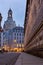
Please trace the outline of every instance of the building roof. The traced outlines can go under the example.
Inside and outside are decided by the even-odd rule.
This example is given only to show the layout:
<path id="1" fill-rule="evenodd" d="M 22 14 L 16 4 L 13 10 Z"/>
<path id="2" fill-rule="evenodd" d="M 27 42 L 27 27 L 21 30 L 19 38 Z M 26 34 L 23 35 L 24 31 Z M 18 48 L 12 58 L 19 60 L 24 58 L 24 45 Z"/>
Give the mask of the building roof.
<path id="1" fill-rule="evenodd" d="M 8 12 L 12 12 L 11 7 Z"/>
<path id="2" fill-rule="evenodd" d="M 24 28 L 22 27 L 16 26 L 18 27 L 16 27 L 12 29 L 14 33 L 16 29 L 16 33 L 18 30 L 18 32 L 22 31 L 20 32 L 24 32 Z"/>
<path id="3" fill-rule="evenodd" d="M 18 29 L 16 30 L 21 29 L 25 29 L 23 27 L 17 26 L 14 28 L 12 29 Z"/>

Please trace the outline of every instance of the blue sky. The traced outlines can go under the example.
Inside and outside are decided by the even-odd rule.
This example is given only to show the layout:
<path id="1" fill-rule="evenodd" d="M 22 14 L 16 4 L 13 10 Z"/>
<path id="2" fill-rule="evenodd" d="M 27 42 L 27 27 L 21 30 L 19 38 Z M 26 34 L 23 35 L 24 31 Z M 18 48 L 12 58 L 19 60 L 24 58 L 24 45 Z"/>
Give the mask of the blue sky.
<path id="1" fill-rule="evenodd" d="M 7 15 L 9 8 L 11 8 L 13 12 L 13 19 L 15 20 L 17 27 L 18 25 L 23 26 L 24 24 L 25 12 L 26 0 L 0 0 L 0 11 L 2 14 L 3 19 L 2 20 L 2 28 L 4 24 L 4 20 L 5 22 L 7 18 L 8 13 Z"/>

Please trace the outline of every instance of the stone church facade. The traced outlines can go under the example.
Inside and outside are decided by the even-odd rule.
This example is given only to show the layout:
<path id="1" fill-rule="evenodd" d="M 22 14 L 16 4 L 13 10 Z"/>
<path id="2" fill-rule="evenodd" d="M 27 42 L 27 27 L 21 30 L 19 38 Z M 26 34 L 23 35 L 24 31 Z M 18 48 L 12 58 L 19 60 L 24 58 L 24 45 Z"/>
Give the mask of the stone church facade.
<path id="1" fill-rule="evenodd" d="M 9 9 L 8 14 L 7 20 L 5 22 L 3 27 L 4 31 L 6 31 L 10 29 L 14 29 L 12 28 L 16 27 L 15 21 L 13 21 L 12 13 L 13 13 L 11 9 Z"/>
<path id="2" fill-rule="evenodd" d="M 23 47 L 24 46 L 23 42 L 24 44 L 24 28 L 20 26 L 16 26 L 16 24 L 14 20 L 13 22 L 12 11 L 13 10 L 9 9 L 8 14 L 7 20 L 5 21 L 3 29 L 3 46 L 5 46 L 5 45 L 13 48 L 14 46 L 14 48 L 19 47 Z"/>

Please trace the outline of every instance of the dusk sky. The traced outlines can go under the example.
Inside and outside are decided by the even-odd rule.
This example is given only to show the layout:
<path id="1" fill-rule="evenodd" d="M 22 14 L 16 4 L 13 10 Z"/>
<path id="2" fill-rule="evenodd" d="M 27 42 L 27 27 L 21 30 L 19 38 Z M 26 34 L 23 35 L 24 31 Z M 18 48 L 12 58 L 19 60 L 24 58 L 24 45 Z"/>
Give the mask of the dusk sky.
<path id="1" fill-rule="evenodd" d="M 3 19 L 2 20 L 2 28 L 5 20 L 6 21 L 8 15 L 8 11 L 10 7 L 11 8 L 13 12 L 13 20 L 15 20 L 17 27 L 18 25 L 23 26 L 24 24 L 25 12 L 26 0 L 0 0 L 0 11 L 2 14 Z"/>

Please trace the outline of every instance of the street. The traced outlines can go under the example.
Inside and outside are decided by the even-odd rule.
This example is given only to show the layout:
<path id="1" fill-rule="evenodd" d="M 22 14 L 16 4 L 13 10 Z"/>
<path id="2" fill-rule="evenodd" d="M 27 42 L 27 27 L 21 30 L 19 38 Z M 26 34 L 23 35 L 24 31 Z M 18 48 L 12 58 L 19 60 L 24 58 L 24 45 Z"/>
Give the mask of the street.
<path id="1" fill-rule="evenodd" d="M 0 53 L 0 65 L 11 65 L 15 64 L 15 63 L 17 59 L 20 54 L 21 53 L 17 53 L 10 52 L 6 53 Z"/>

